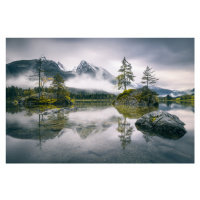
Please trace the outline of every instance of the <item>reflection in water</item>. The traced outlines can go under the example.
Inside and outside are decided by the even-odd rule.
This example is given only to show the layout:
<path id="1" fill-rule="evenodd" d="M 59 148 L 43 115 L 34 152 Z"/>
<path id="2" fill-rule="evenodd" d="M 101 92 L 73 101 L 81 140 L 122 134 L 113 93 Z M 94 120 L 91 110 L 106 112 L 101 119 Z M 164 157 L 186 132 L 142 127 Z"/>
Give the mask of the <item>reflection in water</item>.
<path id="1" fill-rule="evenodd" d="M 130 145 L 131 140 L 131 136 L 133 131 L 133 126 L 131 126 L 131 124 L 126 121 L 126 117 L 120 117 L 122 118 L 118 118 L 118 126 L 117 131 L 121 133 L 121 135 L 119 135 L 119 136 L 121 143 L 122 146 L 124 150 L 125 148 L 129 143 Z"/>
<path id="2" fill-rule="evenodd" d="M 169 108 L 172 104 L 172 101 L 166 101 L 167 108 L 168 106 Z"/>
<path id="3" fill-rule="evenodd" d="M 118 117 L 114 115 L 112 111 L 114 109 L 111 107 L 103 107 L 98 108 L 88 108 L 80 109 L 76 112 L 72 113 L 70 113 L 69 122 L 66 127 L 67 128 L 73 130 L 73 132 L 79 135 L 81 139 L 85 139 L 89 136 L 96 134 L 101 133 L 105 131 L 112 126 L 117 123 L 118 119 Z"/>
<path id="4" fill-rule="evenodd" d="M 146 132 L 148 131 L 143 130 L 137 126 L 136 125 L 137 130 L 138 130 L 144 134 L 143 136 L 146 142 L 149 142 L 151 137 L 156 136 L 160 137 L 164 139 L 177 140 L 181 138 L 185 135 L 185 133 L 183 134 L 171 134 L 168 132 L 158 132 L 160 133 L 152 131 Z"/>
<path id="5" fill-rule="evenodd" d="M 57 113 L 49 116 L 45 116 L 41 114 L 39 109 L 36 110 L 34 109 L 29 108 L 22 112 L 12 115 L 7 114 L 6 134 L 19 139 L 26 139 L 37 140 L 39 141 L 39 145 L 41 148 L 41 143 L 44 142 L 49 139 L 52 139 L 59 135 L 60 131 L 66 126 L 68 118 L 66 114 L 61 113 Z"/>
<path id="6" fill-rule="evenodd" d="M 69 122 L 69 116 L 68 118 L 69 113 L 56 113 L 49 115 L 45 115 L 41 114 L 40 109 L 31 108 L 27 108 L 22 112 L 12 115 L 7 114 L 7 124 L 6 131 L 7 129 L 7 134 L 15 138 L 24 139 L 30 139 L 39 141 L 39 146 L 47 140 L 52 139 L 58 136 L 59 137 L 64 133 L 64 129 L 71 129 L 74 133 L 79 135 L 81 139 L 85 139 L 89 136 L 95 134 L 105 131 L 114 124 L 116 124 L 118 120 L 118 116 L 108 115 L 110 108 L 106 107 L 102 112 L 102 108 L 96 109 L 87 109 L 89 108 L 80 109 L 80 111 L 70 113 L 71 118 Z M 102 114 L 104 115 L 102 118 Z"/>
<path id="7" fill-rule="evenodd" d="M 145 132 L 137 130 L 134 125 L 137 119 L 143 115 L 154 110 L 158 110 L 158 107 L 133 107 L 121 106 L 113 107 L 105 105 L 95 105 L 89 106 L 88 104 L 85 106 L 80 106 L 77 111 L 65 113 L 55 113 L 51 115 L 44 115 L 38 114 L 42 111 L 37 108 L 13 108 L 7 108 L 6 119 L 6 163 L 45 163 L 128 163 L 190 163 L 194 162 L 194 115 L 190 107 L 182 105 L 173 104 L 169 107 L 165 104 L 160 104 L 159 109 L 167 109 L 167 111 L 178 116 L 185 124 L 187 132 L 182 138 L 168 138 L 158 134 Z"/>
<path id="8" fill-rule="evenodd" d="M 41 141 L 45 142 L 46 140 L 55 138 L 56 136 L 60 136 L 62 129 L 66 126 L 68 118 L 64 113 L 56 113 L 56 114 L 48 116 L 47 117 L 42 114 L 39 114 L 39 118 L 38 127 L 39 135 L 38 135 L 40 143 L 40 148 L 41 146 Z"/>
<path id="9" fill-rule="evenodd" d="M 188 101 L 179 101 L 175 102 L 169 101 L 161 101 L 159 105 L 159 109 L 166 111 L 173 109 L 177 109 L 192 110 L 190 111 L 194 112 L 194 101 L 186 102 Z"/>
<path id="10" fill-rule="evenodd" d="M 151 107 L 147 106 L 131 106 L 121 105 L 117 105 L 119 106 L 115 106 L 115 107 L 121 115 L 122 114 L 125 117 L 132 119 L 137 119 L 141 117 L 145 114 L 150 112 L 158 110 L 158 107 L 152 106 Z"/>
<path id="11" fill-rule="evenodd" d="M 18 105 L 14 105 L 13 103 L 10 103 L 6 104 L 6 111 L 7 113 L 11 113 L 12 114 L 21 112 L 25 110 L 25 108 Z"/>

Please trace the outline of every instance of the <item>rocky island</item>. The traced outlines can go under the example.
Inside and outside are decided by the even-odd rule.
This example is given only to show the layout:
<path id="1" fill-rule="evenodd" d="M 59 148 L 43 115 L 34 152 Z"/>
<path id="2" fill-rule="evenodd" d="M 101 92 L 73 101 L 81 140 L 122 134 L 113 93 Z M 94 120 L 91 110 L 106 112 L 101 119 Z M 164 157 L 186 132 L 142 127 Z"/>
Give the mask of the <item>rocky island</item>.
<path id="1" fill-rule="evenodd" d="M 116 99 L 113 103 L 113 105 L 123 105 L 140 106 L 158 106 L 158 97 L 157 99 L 158 94 L 155 91 L 151 90 L 145 86 L 143 88 L 135 89 L 124 90 L 123 92 L 118 95 Z"/>

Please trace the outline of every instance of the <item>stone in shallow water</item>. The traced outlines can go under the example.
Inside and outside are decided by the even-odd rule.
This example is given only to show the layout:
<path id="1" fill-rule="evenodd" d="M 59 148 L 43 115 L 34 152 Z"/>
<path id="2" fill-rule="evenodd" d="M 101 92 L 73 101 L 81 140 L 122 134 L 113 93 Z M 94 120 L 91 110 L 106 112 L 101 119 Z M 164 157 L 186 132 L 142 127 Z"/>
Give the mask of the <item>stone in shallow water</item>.
<path id="1" fill-rule="evenodd" d="M 137 120 L 135 124 L 138 130 L 142 131 L 144 133 L 154 133 L 157 135 L 163 136 L 163 137 L 171 139 L 178 139 L 184 135 L 187 132 L 184 127 L 185 124 L 176 116 L 164 111 L 155 111 L 144 115 L 140 118 Z"/>

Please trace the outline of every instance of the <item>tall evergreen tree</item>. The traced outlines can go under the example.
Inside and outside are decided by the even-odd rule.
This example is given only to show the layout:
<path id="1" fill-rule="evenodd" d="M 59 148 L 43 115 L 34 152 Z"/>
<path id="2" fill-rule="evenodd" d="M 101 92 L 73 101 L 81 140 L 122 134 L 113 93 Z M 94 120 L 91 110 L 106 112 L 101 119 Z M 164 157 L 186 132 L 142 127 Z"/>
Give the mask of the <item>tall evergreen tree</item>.
<path id="1" fill-rule="evenodd" d="M 54 74 L 53 81 L 51 84 L 51 90 L 56 93 L 57 99 L 62 98 L 66 98 L 64 97 L 69 96 L 69 92 L 67 91 L 67 87 L 65 85 L 64 80 L 62 76 L 59 75 L 61 74 L 56 74 L 55 76 Z"/>
<path id="2" fill-rule="evenodd" d="M 154 76 L 156 75 L 152 74 L 155 72 L 151 70 L 153 69 L 147 66 L 145 71 L 143 73 L 142 81 L 141 83 L 146 85 L 148 89 L 149 85 L 154 85 L 159 79 Z"/>
<path id="3" fill-rule="evenodd" d="M 125 56 L 122 62 L 122 65 L 119 70 L 120 73 L 121 71 L 121 73 L 118 77 L 117 75 L 118 84 L 118 88 L 119 90 L 121 89 L 125 89 L 126 91 L 127 86 L 130 85 L 131 81 L 134 81 L 134 77 L 136 76 L 133 75 L 132 68 L 131 64 L 127 61 L 126 60 Z"/>

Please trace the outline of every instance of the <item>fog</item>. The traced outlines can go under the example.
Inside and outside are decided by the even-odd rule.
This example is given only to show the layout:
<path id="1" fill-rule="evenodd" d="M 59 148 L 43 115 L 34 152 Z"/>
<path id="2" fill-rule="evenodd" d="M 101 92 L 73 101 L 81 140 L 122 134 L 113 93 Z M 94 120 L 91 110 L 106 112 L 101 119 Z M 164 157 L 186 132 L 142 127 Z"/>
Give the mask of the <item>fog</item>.
<path id="1" fill-rule="evenodd" d="M 65 85 L 68 87 L 76 88 L 80 89 L 93 90 L 99 90 L 111 93 L 115 93 L 116 94 L 120 92 L 121 91 L 117 90 L 117 87 L 108 81 L 97 78 L 98 79 L 94 79 L 86 75 L 82 75 L 84 76 L 79 76 L 65 81 Z M 16 86 L 25 89 L 31 88 L 33 89 L 34 87 L 38 87 L 38 80 L 32 80 L 32 81 L 28 79 L 28 74 L 24 74 L 17 77 L 11 77 L 7 78 L 6 83 L 6 87 Z M 45 85 L 44 87 L 49 87 L 52 82 L 53 81 L 48 81 Z"/>
<path id="2" fill-rule="evenodd" d="M 12 76 L 7 78 L 6 81 L 6 87 L 16 86 L 21 88 L 26 89 L 30 88 L 33 89 L 34 87 L 38 87 L 39 83 L 38 84 L 38 80 L 29 80 L 29 78 L 28 78 L 30 74 L 31 73 L 25 73 L 27 74 L 23 74 L 19 76 L 15 77 Z M 51 82 L 50 81 L 45 84 L 45 87 L 49 87 Z"/>
<path id="3" fill-rule="evenodd" d="M 94 79 L 86 75 L 84 75 L 82 76 L 76 77 L 67 81 L 65 81 L 65 83 L 67 87 L 71 87 L 83 89 L 94 90 L 102 90 L 111 93 L 117 93 L 119 92 L 115 86 L 111 83 L 108 81 L 100 79 Z"/>

